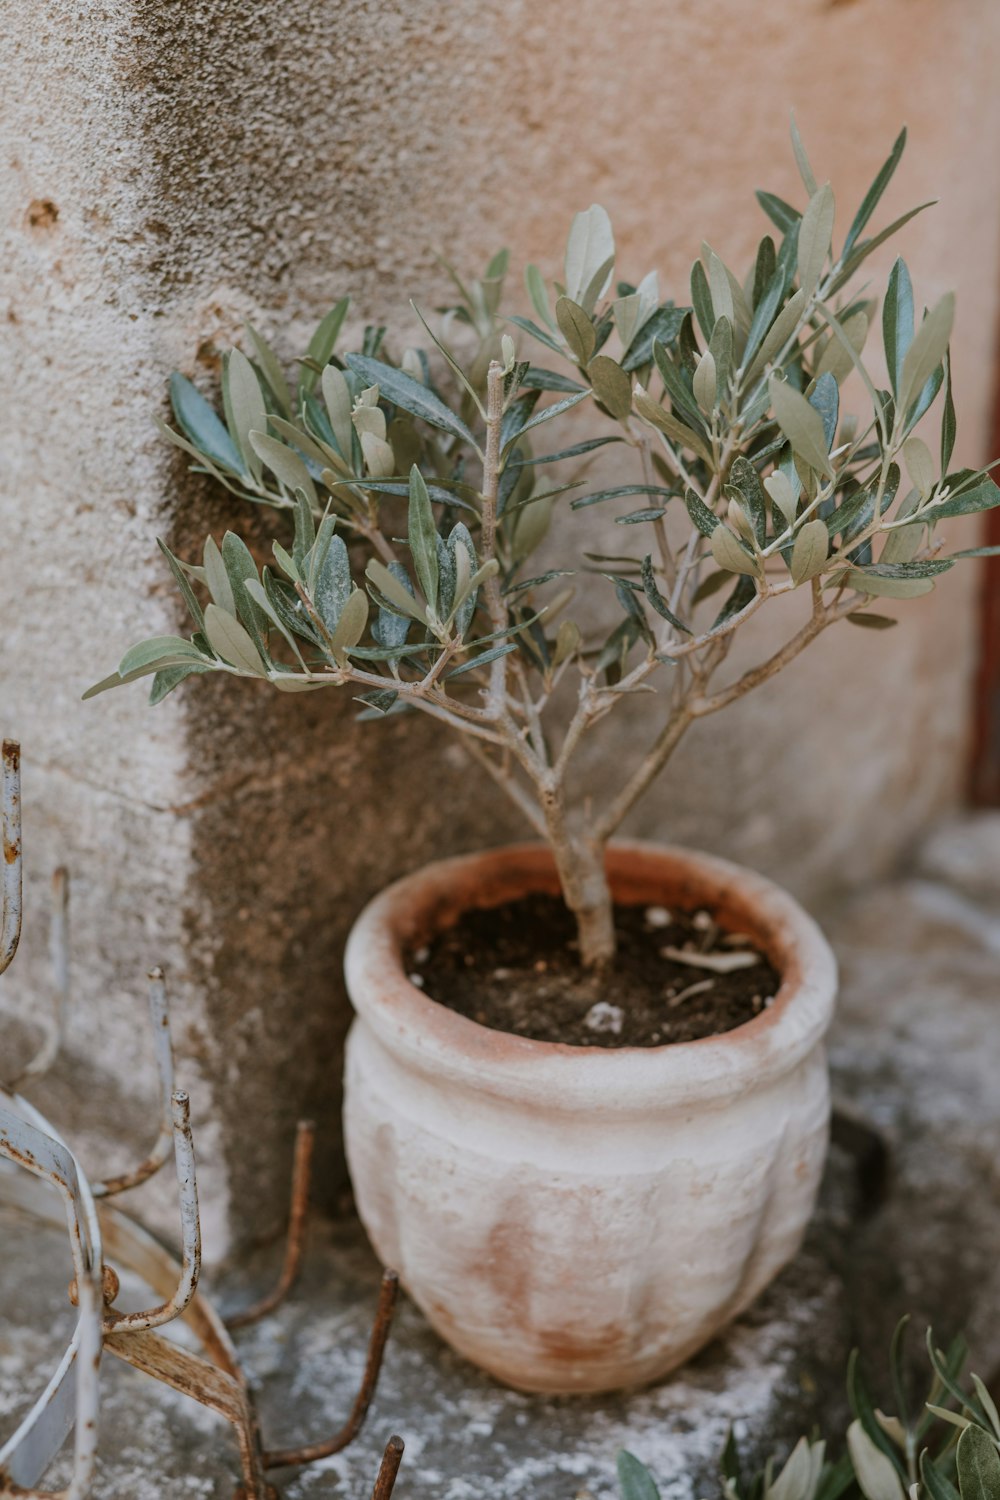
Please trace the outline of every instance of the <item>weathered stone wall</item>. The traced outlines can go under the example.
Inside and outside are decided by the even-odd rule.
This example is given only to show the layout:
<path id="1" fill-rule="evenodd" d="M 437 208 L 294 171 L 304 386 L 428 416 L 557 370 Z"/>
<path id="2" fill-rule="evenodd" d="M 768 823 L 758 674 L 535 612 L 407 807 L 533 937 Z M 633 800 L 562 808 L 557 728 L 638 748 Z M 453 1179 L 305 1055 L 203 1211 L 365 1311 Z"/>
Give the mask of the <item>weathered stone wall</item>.
<path id="1" fill-rule="evenodd" d="M 907 228 L 901 242 L 927 301 L 952 282 L 961 292 L 956 344 L 964 458 L 983 458 L 997 278 L 995 69 L 1000 49 L 1000 13 L 985 0 L 774 1 L 764 8 L 732 0 L 606 5 L 593 0 L 415 5 L 148 0 L 10 7 L 3 44 L 3 351 L 9 391 L 0 440 L 3 501 L 0 553 L 0 722 L 24 741 L 29 892 L 25 953 L 2 984 L 7 1003 L 25 1004 L 44 989 L 45 876 L 60 858 L 73 869 L 78 998 L 58 1102 L 97 1159 L 109 1133 L 140 1134 L 151 1081 L 137 982 L 148 961 L 166 961 L 174 978 L 181 1071 L 194 1096 L 212 1251 L 278 1223 L 294 1115 L 312 1110 L 323 1126 L 327 1189 L 337 1182 L 338 1044 L 348 1016 L 337 974 L 344 930 L 365 897 L 393 874 L 434 855 L 521 832 L 458 751 L 439 761 L 430 725 L 354 726 L 351 709 L 321 695 L 286 700 L 242 685 L 199 680 L 151 714 L 138 687 L 81 706 L 78 695 L 136 637 L 172 627 L 173 598 L 152 539 L 157 528 L 183 547 L 210 527 L 270 528 L 192 481 L 151 430 L 173 366 L 207 386 L 247 314 L 292 358 L 326 305 L 349 291 L 357 313 L 398 325 L 410 293 L 432 302 L 443 286 L 434 251 L 476 268 L 499 243 L 556 270 L 570 213 L 597 198 L 613 213 L 624 267 L 656 265 L 680 297 L 702 236 L 739 264 L 761 232 L 752 187 L 795 192 L 786 121 L 793 104 L 819 173 L 831 176 L 844 209 L 858 200 L 905 118 L 912 147 L 881 213 L 936 195 L 942 205 Z M 886 868 L 928 818 L 959 795 L 973 639 L 971 572 L 955 573 L 886 637 L 840 628 L 760 695 L 700 729 L 633 826 L 719 848 L 774 872 L 811 898 Z M 631 749 L 626 720 L 610 732 L 587 769 L 596 778 Z"/>

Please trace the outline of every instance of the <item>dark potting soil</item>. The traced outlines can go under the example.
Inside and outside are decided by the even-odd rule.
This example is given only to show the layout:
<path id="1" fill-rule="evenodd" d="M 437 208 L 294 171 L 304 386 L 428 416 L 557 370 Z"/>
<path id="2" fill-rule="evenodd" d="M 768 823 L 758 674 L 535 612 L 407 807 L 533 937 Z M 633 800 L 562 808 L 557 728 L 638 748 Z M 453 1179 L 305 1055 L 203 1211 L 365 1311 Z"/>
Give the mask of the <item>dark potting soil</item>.
<path id="1" fill-rule="evenodd" d="M 614 908 L 619 953 L 608 972 L 584 972 L 578 961 L 574 921 L 559 897 L 534 894 L 502 906 L 465 911 L 456 924 L 405 956 L 410 979 L 432 999 L 487 1027 L 538 1040 L 599 1047 L 657 1046 L 694 1040 L 726 1032 L 752 1019 L 773 1002 L 781 977 L 745 935 L 721 930 L 708 911 L 683 912 L 656 906 L 621 906 Z"/>

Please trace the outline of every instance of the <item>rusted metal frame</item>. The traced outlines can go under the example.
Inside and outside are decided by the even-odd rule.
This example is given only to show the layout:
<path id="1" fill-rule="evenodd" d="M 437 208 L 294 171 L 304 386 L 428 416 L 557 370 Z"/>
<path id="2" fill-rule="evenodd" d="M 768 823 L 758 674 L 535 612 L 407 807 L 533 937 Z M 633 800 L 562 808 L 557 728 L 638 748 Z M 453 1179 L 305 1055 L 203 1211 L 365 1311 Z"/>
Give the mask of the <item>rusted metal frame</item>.
<path id="1" fill-rule="evenodd" d="M 188 1094 L 176 1090 L 172 1096 L 172 1106 L 176 1171 L 179 1194 L 182 1230 L 182 1263 L 177 1285 L 168 1298 L 159 1306 L 139 1312 L 119 1313 L 109 1310 L 104 1317 L 105 1334 L 142 1331 L 161 1326 L 180 1316 L 189 1304 L 197 1287 L 201 1265 L 201 1235 L 193 1143 L 190 1125 L 190 1107 Z"/>
<path id="2" fill-rule="evenodd" d="M 2 902 L 2 920 L 0 924 L 0 974 L 8 967 L 16 951 L 20 935 L 22 899 L 20 745 L 14 741 L 4 740 L 2 744 L 2 789 L 0 793 L 0 827 L 3 851 Z"/>
<path id="3" fill-rule="evenodd" d="M 350 1414 L 344 1426 L 329 1439 L 282 1450 L 265 1451 L 263 1463 L 267 1469 L 305 1465 L 330 1456 L 345 1449 L 357 1436 L 363 1424 L 376 1388 L 385 1349 L 388 1340 L 398 1293 L 398 1274 L 391 1269 L 383 1273 L 376 1313 L 370 1337 L 363 1376 Z"/>
<path id="4" fill-rule="evenodd" d="M 298 1124 L 294 1151 L 291 1202 L 284 1260 L 278 1280 L 270 1292 L 249 1307 L 226 1318 L 229 1329 L 246 1327 L 276 1309 L 287 1296 L 297 1279 L 301 1265 L 307 1219 L 311 1168 L 315 1136 L 315 1124 L 302 1119 Z"/>
<path id="5" fill-rule="evenodd" d="M 33 1489 L 62 1448 L 71 1428 L 74 1432 L 73 1470 L 68 1489 L 58 1492 L 62 1500 L 85 1500 L 93 1473 L 98 1436 L 99 1378 L 102 1345 L 101 1314 L 102 1245 L 95 1205 L 85 1177 L 68 1147 L 40 1114 L 25 1101 L 0 1088 L 0 1155 L 58 1192 L 62 1201 L 72 1250 L 79 1315 L 72 1339 L 41 1396 L 0 1450 L 0 1496 L 44 1496 L 57 1494 Z"/>
<path id="6" fill-rule="evenodd" d="M 176 1149 L 177 1130 L 174 1107 L 175 1079 L 174 1062 L 165 979 L 162 968 L 154 967 L 148 973 L 148 1005 L 160 1093 L 159 1129 L 156 1141 L 145 1159 L 131 1171 L 93 1184 L 94 1195 L 101 1198 L 110 1197 L 139 1185 L 157 1172 L 169 1157 L 172 1145 Z"/>
<path id="7" fill-rule="evenodd" d="M 54 1001 L 51 1015 L 36 1013 L 30 1018 L 44 1033 L 35 1052 L 16 1074 L 4 1079 L 4 1086 L 12 1092 L 20 1088 L 28 1078 L 44 1074 L 51 1067 L 61 1047 L 69 1000 L 68 917 L 69 884 L 67 871 L 61 867 L 54 872 L 52 884 L 53 901 L 50 925 L 50 961 L 53 979 Z"/>

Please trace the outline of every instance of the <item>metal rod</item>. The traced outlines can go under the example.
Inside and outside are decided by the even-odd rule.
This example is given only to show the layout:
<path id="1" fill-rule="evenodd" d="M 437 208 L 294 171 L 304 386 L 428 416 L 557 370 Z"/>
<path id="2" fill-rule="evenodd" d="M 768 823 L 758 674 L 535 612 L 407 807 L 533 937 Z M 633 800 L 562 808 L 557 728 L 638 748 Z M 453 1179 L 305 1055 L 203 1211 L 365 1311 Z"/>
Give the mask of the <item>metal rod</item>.
<path id="1" fill-rule="evenodd" d="M 271 1291 L 251 1306 L 227 1318 L 227 1326 L 232 1329 L 248 1326 L 274 1310 L 286 1297 L 297 1279 L 301 1265 L 308 1211 L 308 1203 L 315 1132 L 315 1124 L 302 1119 L 298 1124 L 295 1143 L 290 1213 L 283 1265 L 277 1282 Z"/>
<path id="2" fill-rule="evenodd" d="M 166 1161 L 176 1137 L 173 1106 L 175 1079 L 173 1052 L 164 972 L 160 967 L 154 967 L 148 974 L 148 1003 L 160 1093 L 159 1131 L 154 1145 L 144 1160 L 133 1170 L 93 1184 L 94 1197 L 109 1197 L 137 1186 L 156 1173 Z"/>
<path id="3" fill-rule="evenodd" d="M 2 810 L 0 817 L 2 825 L 3 863 L 2 896 L 2 922 L 0 926 L 0 974 L 8 967 L 16 951 L 20 937 L 22 898 L 20 745 L 16 742 L 5 739 L 2 744 Z"/>
<path id="4" fill-rule="evenodd" d="M 53 904 L 50 931 L 50 955 L 54 992 L 52 1015 L 33 1015 L 32 1020 L 43 1030 L 43 1037 L 35 1053 L 15 1075 L 4 1080 L 4 1086 L 11 1092 L 20 1087 L 26 1079 L 43 1074 L 52 1066 L 62 1045 L 69 1000 L 68 919 L 69 886 L 68 873 L 63 866 L 54 871 L 52 882 Z"/>
<path id="5" fill-rule="evenodd" d="M 405 1445 L 401 1437 L 393 1434 L 385 1449 L 373 1490 L 372 1500 L 390 1500 L 404 1451 Z"/>
<path id="6" fill-rule="evenodd" d="M 176 1290 L 164 1303 L 147 1311 L 121 1314 L 110 1311 L 104 1315 L 104 1333 L 155 1328 L 175 1319 L 187 1308 L 197 1288 L 201 1265 L 201 1235 L 193 1143 L 190 1125 L 190 1105 L 188 1095 L 180 1090 L 171 1095 L 176 1169 L 179 1194 L 182 1231 L 182 1268 Z"/>
<path id="7" fill-rule="evenodd" d="M 391 1326 L 398 1292 L 398 1273 L 386 1269 L 382 1278 L 377 1309 L 369 1343 L 364 1372 L 351 1413 L 343 1427 L 330 1439 L 294 1448 L 264 1453 L 263 1461 L 265 1469 L 303 1465 L 328 1457 L 344 1449 L 355 1439 L 363 1424 L 376 1387 Z"/>

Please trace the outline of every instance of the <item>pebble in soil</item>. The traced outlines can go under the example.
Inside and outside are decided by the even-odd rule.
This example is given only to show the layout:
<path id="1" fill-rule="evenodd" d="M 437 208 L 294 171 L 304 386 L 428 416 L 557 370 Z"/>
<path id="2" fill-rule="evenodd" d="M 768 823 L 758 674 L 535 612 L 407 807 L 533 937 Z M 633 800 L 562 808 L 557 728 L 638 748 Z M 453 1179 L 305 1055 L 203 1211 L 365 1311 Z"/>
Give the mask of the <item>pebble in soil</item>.
<path id="1" fill-rule="evenodd" d="M 541 1041 L 605 1047 L 656 1046 L 685 1042 L 725 1033 L 753 1019 L 773 1002 L 781 977 L 745 934 L 722 930 L 708 911 L 685 912 L 656 906 L 617 906 L 614 915 L 619 948 L 613 966 L 599 972 L 586 972 L 579 963 L 574 920 L 559 897 L 534 894 L 502 906 L 467 910 L 454 924 L 405 956 L 411 980 L 436 1002 L 490 1028 Z"/>

